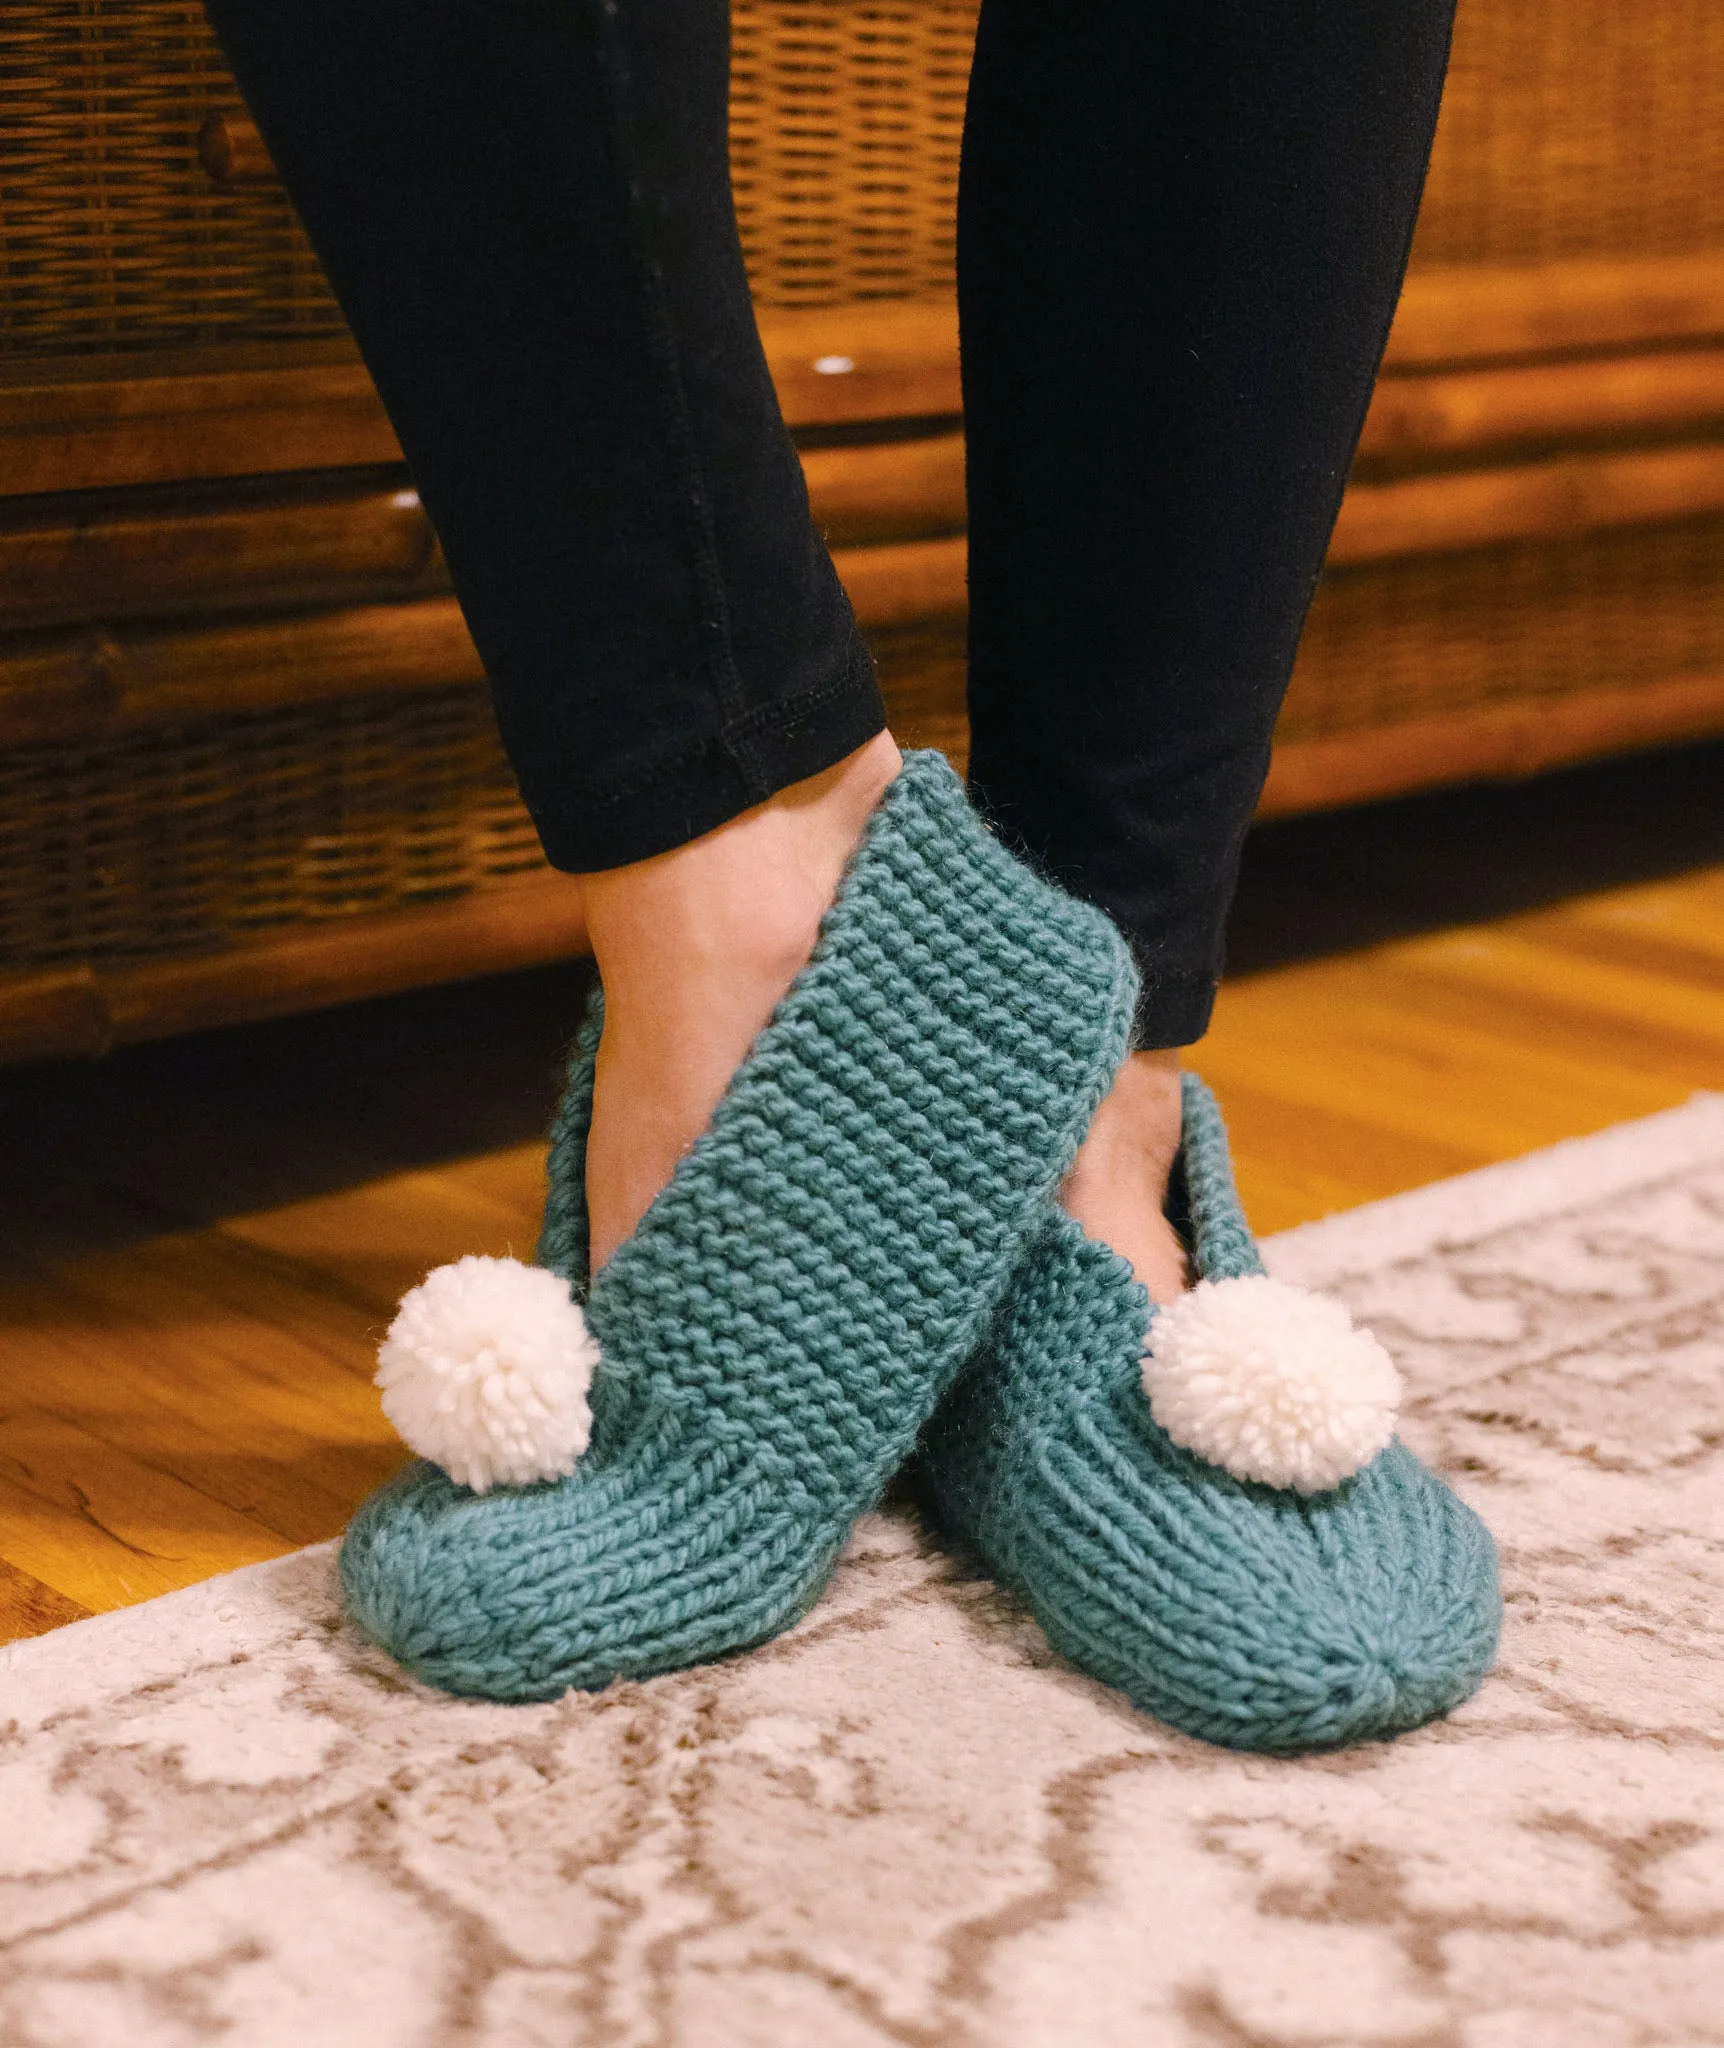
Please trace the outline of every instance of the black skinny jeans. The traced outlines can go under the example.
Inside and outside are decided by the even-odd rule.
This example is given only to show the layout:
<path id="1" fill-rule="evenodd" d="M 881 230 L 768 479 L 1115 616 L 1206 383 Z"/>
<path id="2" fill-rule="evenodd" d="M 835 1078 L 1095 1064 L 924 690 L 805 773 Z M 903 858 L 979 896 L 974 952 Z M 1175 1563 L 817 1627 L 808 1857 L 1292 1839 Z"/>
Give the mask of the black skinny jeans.
<path id="1" fill-rule="evenodd" d="M 1048 872 L 1117 918 L 1145 974 L 1137 1043 L 1186 1044 L 1206 1028 L 1241 845 L 1404 268 L 1446 61 L 1451 0 L 984 0 L 963 146 L 958 289 L 969 453 L 972 788 L 1000 830 Z M 208 0 L 208 9 L 394 421 L 491 680 L 505 743 L 551 861 L 575 872 L 616 866 L 682 843 L 857 748 L 885 723 L 871 665 L 818 533 L 757 339 L 728 185 L 726 0 Z"/>

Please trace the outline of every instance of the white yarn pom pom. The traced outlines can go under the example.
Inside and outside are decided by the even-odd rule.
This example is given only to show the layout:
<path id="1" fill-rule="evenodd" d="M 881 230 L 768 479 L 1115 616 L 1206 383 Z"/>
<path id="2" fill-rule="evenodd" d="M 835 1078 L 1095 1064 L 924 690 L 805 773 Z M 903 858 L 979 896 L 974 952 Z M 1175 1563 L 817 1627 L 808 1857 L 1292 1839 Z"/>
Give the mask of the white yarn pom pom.
<path id="1" fill-rule="evenodd" d="M 379 1350 L 377 1377 L 387 1417 L 410 1447 L 478 1494 L 498 1483 L 517 1484 L 569 1475 L 589 1438 L 591 1417 L 587 1395 L 600 1350 L 564 1280 L 548 1270 L 511 1259 L 471 1255 L 434 1270 L 405 1296 Z"/>
<path id="2" fill-rule="evenodd" d="M 1156 1315 L 1151 1324 L 1142 1373 L 1154 1417 L 1174 1442 L 1240 1478 L 1309 1495 L 1329 1489 L 1367 1465 L 1391 1441 L 1401 1392 L 1399 1372 L 1377 1338 L 1356 1326 L 1342 1304 L 1261 1275 L 1202 1282 Z"/>

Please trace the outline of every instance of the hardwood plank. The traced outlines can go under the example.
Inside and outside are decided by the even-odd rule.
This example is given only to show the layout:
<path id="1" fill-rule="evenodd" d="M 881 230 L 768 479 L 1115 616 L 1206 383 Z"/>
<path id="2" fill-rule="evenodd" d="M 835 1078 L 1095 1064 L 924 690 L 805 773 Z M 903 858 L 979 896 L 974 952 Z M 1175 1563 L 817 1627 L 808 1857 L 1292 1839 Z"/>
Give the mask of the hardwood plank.
<path id="1" fill-rule="evenodd" d="M 1717 920 L 1707 927 L 1724 954 L 1723 872 L 1604 896 L 1467 930 L 1434 934 L 1307 966 L 1236 979 L 1225 985 L 1212 1031 L 1195 1054 L 1195 1065 L 1218 1085 L 1233 1123 L 1242 1192 L 1258 1227 L 1269 1230 L 1680 1102 L 1696 1087 L 1724 1088 L 1724 986 L 1709 958 L 1694 972 L 1688 952 L 1643 964 L 1577 955 L 1544 935 L 1564 935 L 1603 908 L 1701 906 Z"/>
<path id="2" fill-rule="evenodd" d="M 1598 894 L 1535 916 L 1529 924 L 1551 943 L 1594 957 L 1641 965 L 1662 976 L 1714 990 L 1724 989 L 1724 868 L 1685 877 L 1681 883 L 1655 883 Z"/>
<path id="3" fill-rule="evenodd" d="M 11 1275 L 0 1286 L 0 1308 L 8 1327 L 8 1395 L 16 1401 L 66 1408 L 105 1440 L 123 1444 L 165 1475 L 280 1542 L 307 1543 L 337 1532 L 356 1493 L 384 1479 L 402 1457 L 369 1382 L 377 1337 L 386 1318 L 371 1306 L 337 1296 L 320 1276 L 279 1268 L 212 1232 L 163 1238 Z"/>
<path id="4" fill-rule="evenodd" d="M 327 1277 L 385 1317 L 429 1268 L 474 1253 L 531 1259 L 538 1233 L 542 1203 L 542 1146 L 515 1148 L 500 1159 L 395 1175 L 364 1186 L 234 1219 L 220 1226 L 222 1237 L 292 1261 L 296 1270 Z"/>
<path id="5" fill-rule="evenodd" d="M 1524 1040 L 1500 1010 L 1489 1029 L 1425 982 L 1412 1002 L 1388 980 L 1390 948 L 1313 968 L 1281 970 L 1232 987 L 1203 1046 L 1201 1067 L 1229 1088 L 1242 1060 L 1258 1084 L 1316 1114 L 1326 1114 L 1337 1102 L 1399 1139 L 1457 1148 L 1480 1160 L 1518 1155 L 1566 1136 L 1644 1114 L 1683 1098 L 1692 1085 L 1550 1046 L 1537 1033 Z"/>
<path id="6" fill-rule="evenodd" d="M 0 1643 L 31 1637 L 76 1620 L 88 1618 L 90 1610 L 0 1559 Z"/>
<path id="7" fill-rule="evenodd" d="M 473 1191 L 508 1212 L 512 1230 L 537 1229 L 546 1193 L 545 1146 L 538 1140 L 458 1160 L 440 1170 L 446 1183 Z"/>
<path id="8" fill-rule="evenodd" d="M 1522 930 L 1453 933 L 1425 942 L 1386 969 L 1406 984 L 1409 1000 L 1435 999 L 1438 989 L 1456 1007 L 1464 994 L 1473 1017 L 1506 1018 L 1515 1038 L 1592 1048 L 1602 1057 L 1633 1064 L 1650 1057 L 1663 1072 L 1693 1074 L 1696 1086 L 1724 1085 L 1724 1005 L 1717 990 L 1671 980 L 1644 965 L 1563 949 L 1530 920 Z"/>
<path id="9" fill-rule="evenodd" d="M 51 1411 L 13 1408 L 0 1421 L 0 1556 L 67 1599 L 95 1612 L 130 1603 L 284 1553 L 293 1546 L 127 1451 Z"/>
<path id="10" fill-rule="evenodd" d="M 1241 1194 L 1254 1230 L 1267 1234 L 1489 1163 L 1477 1148 L 1384 1129 L 1361 1104 L 1356 1114 L 1328 1099 L 1315 1114 L 1310 1103 L 1278 1093 L 1258 1069 L 1256 1035 L 1274 1024 L 1255 1015 L 1249 990 L 1231 985 L 1224 993 L 1214 1032 L 1191 1055 L 1191 1064 L 1217 1089 L 1228 1124 Z"/>

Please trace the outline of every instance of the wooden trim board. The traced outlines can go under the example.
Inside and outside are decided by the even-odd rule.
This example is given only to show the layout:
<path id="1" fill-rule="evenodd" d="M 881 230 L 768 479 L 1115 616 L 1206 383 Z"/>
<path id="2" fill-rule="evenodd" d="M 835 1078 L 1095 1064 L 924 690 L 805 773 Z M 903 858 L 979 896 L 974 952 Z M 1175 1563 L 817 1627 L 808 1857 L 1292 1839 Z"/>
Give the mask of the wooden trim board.
<path id="1" fill-rule="evenodd" d="M 1724 348 L 1683 348 L 1567 361 L 1383 377 L 1378 380 L 1358 450 L 1359 465 L 1409 467 L 1534 444 L 1675 435 L 1724 423 Z"/>
<path id="2" fill-rule="evenodd" d="M 1628 258 L 1570 258 L 1534 266 L 1436 266 L 1410 271 L 1404 285 L 1386 349 L 1385 366 L 1393 372 L 1496 359 L 1630 348 L 1724 337 L 1724 251 L 1689 255 Z"/>
<path id="3" fill-rule="evenodd" d="M 343 606 L 448 590 L 448 577 L 424 508 L 399 471 L 363 471 L 353 476 L 290 481 L 224 501 L 207 492 L 180 504 L 52 500 L 45 507 L 0 518 L 0 614 L 14 629 L 98 618 L 116 632 L 127 616 L 167 617 L 286 606 Z M 1329 556 L 1332 565 L 1564 537 L 1603 528 L 1702 516 L 1724 509 L 1724 352 L 1717 350 L 1686 393 L 1719 395 L 1709 439 L 1548 455 L 1535 461 L 1399 475 L 1366 466 L 1350 481 Z M 958 431 L 804 452 L 811 504 L 867 625 L 893 625 L 963 609 L 964 439 Z M 1533 413 L 1510 393 L 1439 393 L 1426 419 L 1432 437 L 1458 442 L 1458 421 L 1470 407 L 1481 434 L 1532 428 Z M 1407 452 L 1407 418 L 1399 418 L 1377 445 Z M 1650 425 L 1650 402 L 1637 415 Z"/>
<path id="4" fill-rule="evenodd" d="M 1481 703 L 1420 720 L 1277 742 L 1257 816 L 1271 818 L 1351 805 L 1469 781 L 1520 779 L 1601 756 L 1706 739 L 1724 733 L 1724 673 L 1695 673 L 1625 688 Z"/>
<path id="5" fill-rule="evenodd" d="M 399 465 L 387 469 L 194 487 L 165 501 L 160 493 L 117 493 L 0 510 L 0 616 L 11 629 L 192 611 L 205 619 L 226 610 L 277 605 L 338 604 L 446 590 L 449 581 L 431 525 Z"/>
<path id="6" fill-rule="evenodd" d="M 418 690 L 480 681 L 484 672 L 453 596 L 439 596 L 176 625 L 110 623 L 15 635 L 0 643 L 0 745 L 41 744 L 180 719 L 395 690 Z M 1354 481 L 1346 493 L 1327 562 L 1331 569 L 1516 542 L 1558 541 L 1594 531 L 1724 514 L 1724 439 L 1669 447 L 1565 456 L 1533 463 L 1451 471 L 1387 482 Z M 967 607 L 967 545 L 962 533 L 834 550 L 834 561 L 865 630 L 960 618 Z M 407 492 L 373 514 L 380 573 L 443 580 L 429 553 L 430 529 Z M 943 435 L 910 467 L 908 488 L 923 489 L 935 464 L 945 464 L 949 490 L 961 490 L 961 442 Z M 290 506 L 278 548 L 263 530 L 274 513 L 256 513 L 263 569 L 301 543 L 302 512 Z M 875 464 L 850 503 L 889 507 L 896 485 L 889 461 Z M 0 531 L 0 588 L 4 588 L 7 536 Z M 155 556 L 171 557 L 173 544 L 157 536 Z M 194 576 L 209 583 L 193 552 Z"/>
<path id="7" fill-rule="evenodd" d="M 52 366 L 14 365 L 0 375 L 0 486 L 8 496 L 393 462 L 401 458 L 385 414 L 350 344 L 338 341 L 155 359 L 118 358 Z M 1724 338 L 1724 255 L 1622 262 L 1572 261 L 1512 270 L 1466 266 L 1414 272 L 1406 283 L 1384 366 L 1388 379 L 1519 357 L 1646 350 Z M 866 302 L 817 311 L 762 312 L 761 331 L 786 418 L 798 430 L 960 415 L 956 308 L 945 300 Z"/>
<path id="8" fill-rule="evenodd" d="M 0 1060 L 100 1055 L 117 1045 L 240 1021 L 250 1021 L 573 957 L 586 951 L 586 928 L 576 889 L 566 875 L 541 873 L 501 888 L 472 892 L 445 904 L 339 921 L 218 952 L 115 966 L 0 974 Z"/>
<path id="9" fill-rule="evenodd" d="M 149 725 L 399 690 L 407 692 L 483 682 L 484 672 L 455 599 L 439 598 L 177 628 L 100 628 L 39 635 L 12 642 L 0 656 L 0 745 L 37 745 L 121 732 Z"/>
<path id="10" fill-rule="evenodd" d="M 1669 447 L 1563 456 L 1533 463 L 1445 472 L 1383 483 L 1353 481 L 1347 488 L 1326 561 L 1333 568 L 1424 554 L 1441 554 L 1510 543 L 1554 542 L 1612 528 L 1666 523 L 1724 513 L 1724 439 Z"/>
<path id="11" fill-rule="evenodd" d="M 585 951 L 585 929 L 574 889 L 563 875 L 539 874 L 502 888 L 472 893 L 444 905 L 337 922 L 220 953 L 122 966 L 0 975 L 0 1060 L 97 1055 L 123 1043 L 277 1015 L 565 958 Z M 1602 754 L 1708 737 L 1724 731 L 1724 674 L 1681 676 L 1638 688 L 1475 707 L 1406 724 L 1278 744 L 1258 816 L 1270 818 L 1395 796 L 1458 781 L 1521 777 Z"/>

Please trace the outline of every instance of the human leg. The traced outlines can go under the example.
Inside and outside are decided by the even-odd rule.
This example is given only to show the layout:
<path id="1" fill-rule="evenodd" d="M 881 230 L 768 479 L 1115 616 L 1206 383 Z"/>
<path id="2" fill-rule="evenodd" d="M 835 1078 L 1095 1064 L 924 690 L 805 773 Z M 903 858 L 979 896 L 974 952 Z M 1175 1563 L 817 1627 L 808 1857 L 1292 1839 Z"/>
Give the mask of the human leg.
<path id="1" fill-rule="evenodd" d="M 804 960 L 864 821 L 897 766 L 868 657 L 810 512 L 755 328 L 727 176 L 727 19 L 721 0 L 606 5 L 603 0 L 210 0 L 210 12 L 378 384 L 440 538 L 491 683 L 510 759 L 551 861 L 584 876 L 590 931 L 611 1001 L 588 1175 L 601 1257 L 621 1241 L 709 1116 L 720 1090 Z"/>
<path id="2" fill-rule="evenodd" d="M 1386 1353 L 1339 1306 L 1268 1278 L 1235 1197 L 1219 1113 L 1173 1051 L 1207 1025 L 1238 854 L 1398 288 L 1441 83 L 1449 0 L 1106 1 L 1075 14 L 1030 0 L 985 0 L 966 149 L 960 263 L 971 474 L 973 782 L 1002 829 L 1069 886 L 1112 912 L 1143 972 L 1135 1045 L 985 1346 L 930 1425 L 921 1467 L 934 1510 L 1030 1601 L 1052 1641 L 1086 1669 L 1185 1731 L 1247 1749 L 1293 1750 L 1386 1736 L 1444 1711 L 1472 1692 L 1491 1662 L 1501 1608 L 1490 1536 L 1448 1488 L 1392 1438 L 1399 1383 Z"/>
<path id="3" fill-rule="evenodd" d="M 215 0 L 215 16 L 395 419 L 495 686 L 505 739 L 552 859 L 580 873 L 606 998 L 582 1030 L 553 1144 L 541 1269 L 463 1260 L 413 1291 L 384 1344 L 385 1407 L 430 1457 L 360 1510 L 342 1552 L 352 1613 L 416 1671 L 451 1688 L 520 1699 L 702 1659 L 773 1633 L 801 1610 L 975 1342 L 1124 1051 L 1136 974 L 1106 919 L 1035 878 L 977 824 L 949 767 L 930 755 L 899 766 L 847 606 L 816 536 L 754 331 L 725 182 L 723 13 L 707 0 L 313 0 L 291 9 Z"/>
<path id="4" fill-rule="evenodd" d="M 987 814 L 1048 873 L 1111 914 L 1132 945 L 1143 981 L 1134 1043 L 1145 1052 L 1189 1044 L 1207 1027 L 1242 840 L 1267 767 L 1269 743 L 1398 294 L 1440 95 L 1453 0 L 1101 0 L 1074 13 L 1038 0 L 984 0 L 965 133 L 958 242 L 970 504 L 971 784 Z M 1078 1220 L 1125 1250 L 1159 1299 L 1181 1285 L 1182 1261 L 1160 1214 L 1180 1124 L 1175 1062 L 1138 1057 L 1102 1111 L 1067 1195 Z"/>
<path id="5" fill-rule="evenodd" d="M 680 845 L 845 757 L 885 725 L 868 658 L 818 535 L 754 325 L 726 172 L 727 22 L 719 0 L 293 0 L 209 0 L 209 11 L 378 385 L 438 534 L 492 686 L 512 762 L 552 863 L 573 872 L 612 869 Z"/>

